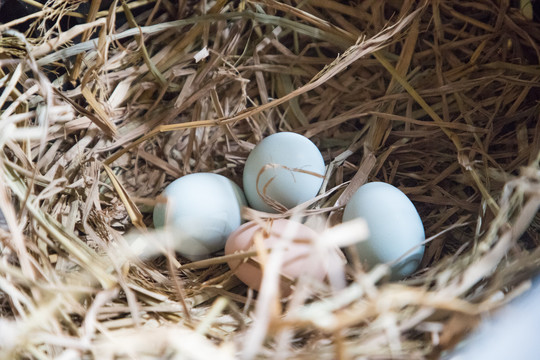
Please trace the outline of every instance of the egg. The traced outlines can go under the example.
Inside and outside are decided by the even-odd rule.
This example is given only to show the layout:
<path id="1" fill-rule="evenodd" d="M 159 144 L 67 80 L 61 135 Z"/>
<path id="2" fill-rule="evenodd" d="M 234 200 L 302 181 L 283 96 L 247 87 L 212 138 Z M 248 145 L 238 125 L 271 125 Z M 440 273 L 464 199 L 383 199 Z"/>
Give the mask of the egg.
<path id="1" fill-rule="evenodd" d="M 243 185 L 247 200 L 251 207 L 258 210 L 268 212 L 279 212 L 265 201 L 264 197 L 269 198 L 271 202 L 276 202 L 288 209 L 311 199 L 316 196 L 322 184 L 325 172 L 325 166 L 323 158 L 317 147 L 307 138 L 299 134 L 288 132 L 281 132 L 269 136 L 262 140 L 251 152 L 246 161 L 243 176 Z M 285 210 L 281 206 L 280 210 Z"/>
<path id="2" fill-rule="evenodd" d="M 266 249 L 272 249 L 281 241 L 288 241 L 285 237 L 289 235 L 292 240 L 284 252 L 281 273 L 284 277 L 280 284 L 281 293 L 287 295 L 291 292 L 290 281 L 285 281 L 285 279 L 294 281 L 304 274 L 321 283 L 327 274 L 325 266 L 321 266 L 321 261 L 309 257 L 314 250 L 313 245 L 318 233 L 305 225 L 294 221 L 283 219 L 266 221 L 261 225 L 254 221 L 246 223 L 230 234 L 225 246 L 225 254 L 230 255 L 240 251 L 246 251 L 255 250 L 254 241 L 259 235 Z M 263 273 L 260 267 L 258 258 L 255 257 L 244 262 L 240 260 L 229 260 L 228 264 L 235 274 L 243 283 L 256 290 L 260 289 Z M 326 252 L 328 267 L 341 266 L 341 259 L 338 248 L 334 253 Z"/>
<path id="3" fill-rule="evenodd" d="M 372 182 L 363 185 L 354 193 L 344 210 L 343 221 L 347 221 L 357 218 L 362 218 L 366 220 L 369 231 L 369 238 L 365 241 L 357 242 L 357 248 L 359 257 L 368 268 L 380 263 L 390 263 L 392 272 L 391 279 L 398 280 L 412 274 L 418 267 L 423 256 L 425 235 L 421 219 L 413 204 L 405 194 L 397 188 L 389 184 L 381 182 Z M 392 263 L 401 258 L 396 264 Z"/>
<path id="4" fill-rule="evenodd" d="M 153 215 L 155 228 L 165 227 L 174 232 L 175 250 L 191 260 L 197 260 L 205 258 L 210 254 L 223 248 L 230 233 L 241 225 L 241 208 L 247 205 L 243 192 L 234 182 L 221 175 L 210 173 L 194 173 L 182 177 L 174 181 L 165 188 L 163 195 L 167 201 L 156 205 Z"/>

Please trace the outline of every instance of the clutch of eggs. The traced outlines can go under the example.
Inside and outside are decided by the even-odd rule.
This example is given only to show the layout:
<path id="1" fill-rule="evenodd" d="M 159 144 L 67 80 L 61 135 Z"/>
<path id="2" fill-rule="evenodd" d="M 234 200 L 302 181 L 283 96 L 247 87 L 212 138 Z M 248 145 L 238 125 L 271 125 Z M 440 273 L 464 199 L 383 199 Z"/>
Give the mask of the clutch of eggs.
<path id="1" fill-rule="evenodd" d="M 230 233 L 241 225 L 241 208 L 247 204 L 242 191 L 234 182 L 221 175 L 210 173 L 194 173 L 179 178 L 167 186 L 163 193 L 166 203 L 158 203 L 154 209 L 153 217 L 155 228 L 164 227 L 173 232 L 176 251 L 191 260 L 199 260 L 207 257 L 212 253 L 222 249 Z"/>
<path id="2" fill-rule="evenodd" d="M 357 243 L 356 247 L 361 261 L 368 269 L 378 263 L 390 263 L 392 272 L 391 279 L 398 280 L 412 274 L 418 267 L 423 257 L 425 234 L 421 219 L 413 204 L 405 194 L 397 188 L 389 184 L 380 182 L 372 182 L 363 185 L 356 191 L 344 209 L 343 222 L 357 218 L 362 218 L 366 220 L 370 234 L 368 239 Z"/>
<path id="3" fill-rule="evenodd" d="M 247 222 L 230 234 L 225 246 L 225 254 L 230 255 L 240 251 L 256 250 L 255 242 L 259 241 L 266 250 L 274 248 L 281 242 L 287 242 L 282 259 L 280 290 L 282 294 L 287 295 L 291 292 L 290 283 L 302 276 L 308 276 L 317 281 L 322 282 L 327 274 L 326 268 L 321 266 L 321 262 L 314 253 L 314 242 L 317 236 L 316 232 L 305 225 L 291 220 L 281 219 L 277 220 L 269 220 L 260 224 L 254 221 Z M 263 273 L 259 259 L 255 257 L 246 261 L 240 260 L 229 260 L 228 264 L 238 278 L 247 285 L 256 290 L 260 289 Z M 341 265 L 341 252 L 336 248 L 334 252 L 325 252 L 324 259 L 329 269 Z"/>
<path id="4" fill-rule="evenodd" d="M 325 166 L 323 158 L 319 150 L 307 137 L 291 132 L 280 132 L 264 138 L 251 152 L 246 161 L 243 174 L 243 184 L 245 193 L 250 206 L 257 210 L 274 213 L 283 210 L 289 209 L 311 199 L 316 196 L 322 184 L 325 172 Z M 268 205 L 270 203 L 278 203 L 274 206 Z"/>
<path id="5" fill-rule="evenodd" d="M 203 259 L 225 247 L 226 254 L 253 248 L 255 238 L 262 238 L 265 248 L 270 249 L 283 238 L 285 229 L 294 229 L 293 241 L 287 249 L 282 270 L 283 277 L 295 280 L 309 268 L 307 260 L 312 249 L 310 243 L 318 235 L 305 225 L 285 220 L 269 221 L 262 227 L 252 221 L 241 226 L 241 208 L 249 202 L 250 206 L 260 211 L 273 212 L 283 211 L 314 198 L 322 185 L 325 172 L 325 165 L 321 153 L 309 139 L 296 133 L 282 132 L 265 137 L 252 151 L 247 158 L 243 175 L 244 194 L 240 188 L 230 180 L 220 175 L 209 173 L 197 173 L 184 176 L 171 183 L 163 193 L 166 203 L 159 203 L 154 210 L 154 223 L 156 228 L 164 227 L 173 232 L 175 250 L 191 260 Z M 343 221 L 361 218 L 366 220 L 370 234 L 368 240 L 357 243 L 358 255 L 368 269 L 379 263 L 391 264 L 391 279 L 396 280 L 412 274 L 417 268 L 423 256 L 425 235 L 422 222 L 412 202 L 398 189 L 386 183 L 375 182 L 365 184 L 359 188 L 345 207 Z M 256 258 L 246 262 L 230 261 L 229 265 L 243 282 L 255 289 L 259 290 L 262 274 Z M 322 281 L 327 274 L 321 266 L 309 269 L 310 276 Z M 280 286 L 285 295 L 290 289 L 288 283 L 284 282 Z M 338 260 L 334 266 L 341 266 Z"/>

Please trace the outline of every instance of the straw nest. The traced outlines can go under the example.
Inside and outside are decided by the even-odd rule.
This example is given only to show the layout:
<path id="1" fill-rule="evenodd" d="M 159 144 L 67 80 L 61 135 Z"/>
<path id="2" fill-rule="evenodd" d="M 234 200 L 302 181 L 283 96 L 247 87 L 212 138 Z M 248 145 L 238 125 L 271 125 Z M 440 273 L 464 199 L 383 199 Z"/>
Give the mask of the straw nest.
<path id="1" fill-rule="evenodd" d="M 382 358 L 438 358 L 465 337 L 480 319 L 525 291 L 540 268 L 540 168 L 540 26 L 528 8 L 521 10 L 516 2 L 489 0 L 473 1 L 273 1 L 65 1 L 29 2 L 1 2 L 5 7 L 25 4 L 19 18 L 2 15 L 0 46 L 0 122 L 1 170 L 0 207 L 7 223 L 1 228 L 0 295 L 0 358 L 73 359 L 171 358 L 178 359 L 276 358 L 321 359 Z M 238 282 L 221 257 L 193 264 L 169 251 L 151 261 L 130 256 L 124 245 L 135 230 L 144 238 L 153 239 L 151 210 L 163 188 L 174 179 L 188 173 L 208 171 L 223 174 L 239 183 L 247 154 L 262 137 L 278 131 L 294 131 L 311 138 L 321 150 L 329 167 L 320 198 L 305 213 L 317 224 L 337 225 L 348 198 L 365 181 L 380 180 L 396 185 L 413 200 L 422 218 L 428 238 L 422 266 L 415 275 L 401 282 L 388 282 L 386 264 L 365 272 L 357 262 L 343 268 L 348 285 L 341 290 L 328 284 L 299 283 L 291 297 L 282 300 L 270 291 L 254 293 Z M 322 240 L 339 242 L 351 229 L 326 229 Z M 265 215 L 246 210 L 248 219 Z"/>

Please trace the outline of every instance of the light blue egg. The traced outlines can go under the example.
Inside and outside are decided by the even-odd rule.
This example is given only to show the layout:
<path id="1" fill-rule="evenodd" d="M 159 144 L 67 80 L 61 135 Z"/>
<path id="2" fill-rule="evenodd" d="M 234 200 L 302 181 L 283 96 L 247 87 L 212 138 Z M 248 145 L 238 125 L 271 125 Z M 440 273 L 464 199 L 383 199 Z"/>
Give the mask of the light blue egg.
<path id="1" fill-rule="evenodd" d="M 269 136 L 262 140 L 251 152 L 246 161 L 243 176 L 243 187 L 250 206 L 258 210 L 268 212 L 278 212 L 267 204 L 261 194 L 265 195 L 288 209 L 307 201 L 316 196 L 322 184 L 325 171 L 324 159 L 316 146 L 307 138 L 299 134 L 288 132 L 281 132 Z"/>
<path id="2" fill-rule="evenodd" d="M 343 221 L 347 221 L 357 218 L 364 218 L 368 224 L 369 234 L 369 239 L 357 243 L 357 248 L 361 261 L 369 268 L 380 263 L 392 263 L 392 280 L 400 279 L 412 274 L 418 267 L 423 257 L 425 236 L 424 229 L 421 219 L 414 205 L 404 193 L 397 188 L 389 184 L 381 182 L 371 182 L 360 187 L 351 198 L 344 210 Z M 403 256 L 402 260 L 395 261 Z"/>
<path id="3" fill-rule="evenodd" d="M 247 204 L 242 191 L 234 182 L 221 175 L 210 173 L 196 173 L 184 176 L 174 181 L 168 185 L 163 194 L 167 200 L 166 204 L 156 204 L 153 215 L 155 228 L 165 227 L 173 231 L 175 242 L 174 246 L 177 251 L 189 259 L 196 260 L 208 257 L 213 252 L 223 249 L 227 238 L 241 223 L 241 208 Z"/>

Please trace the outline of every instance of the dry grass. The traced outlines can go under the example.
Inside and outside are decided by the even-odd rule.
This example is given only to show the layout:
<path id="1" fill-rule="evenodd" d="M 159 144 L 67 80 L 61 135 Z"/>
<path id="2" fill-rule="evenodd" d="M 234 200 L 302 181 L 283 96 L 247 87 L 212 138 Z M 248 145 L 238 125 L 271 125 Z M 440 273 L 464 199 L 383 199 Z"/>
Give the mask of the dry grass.
<path id="1" fill-rule="evenodd" d="M 94 0 L 85 9 L 76 2 L 49 1 L 35 13 L 0 26 L 0 125 L 1 167 L 0 206 L 8 225 L 1 230 L 0 285 L 0 358 L 73 359 L 153 358 L 197 359 L 248 358 L 349 359 L 355 357 L 425 359 L 438 357 L 469 333 L 481 316 L 496 309 L 524 291 L 540 268 L 540 106 L 540 26 L 504 1 L 376 1 L 340 2 L 319 0 L 208 2 L 158 0 L 117 2 Z M 151 232 L 151 209 L 162 189 L 177 176 L 210 170 L 240 182 L 244 162 L 251 148 L 264 136 L 277 131 L 296 131 L 317 143 L 329 166 L 321 196 L 303 213 L 320 226 L 338 224 L 342 206 L 362 183 L 377 179 L 399 186 L 417 205 L 429 237 L 421 270 L 407 281 L 388 283 L 386 264 L 365 273 L 357 263 L 346 266 L 347 286 L 340 289 L 339 271 L 331 284 L 312 284 L 301 279 L 291 298 L 279 300 L 271 289 L 277 285 L 268 279 L 259 295 L 241 286 L 220 257 L 193 265 L 165 249 L 159 258 L 144 262 L 126 253 L 125 243 L 134 237 L 167 239 L 167 234 Z M 347 244 L 346 228 L 324 231 L 320 250 L 332 240 Z M 246 218 L 259 218 L 262 214 L 246 210 Z"/>

